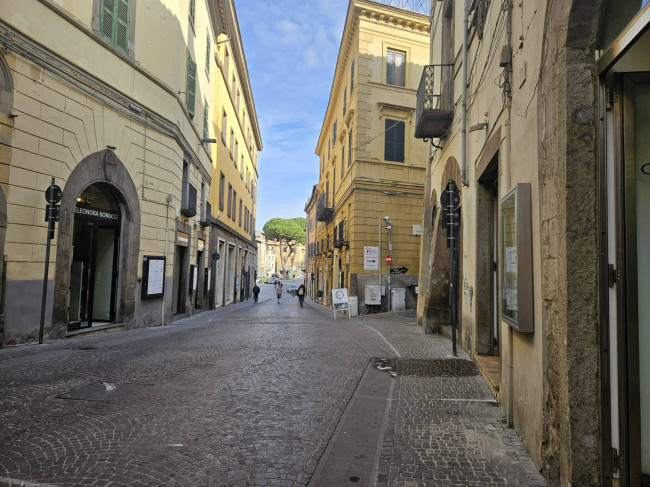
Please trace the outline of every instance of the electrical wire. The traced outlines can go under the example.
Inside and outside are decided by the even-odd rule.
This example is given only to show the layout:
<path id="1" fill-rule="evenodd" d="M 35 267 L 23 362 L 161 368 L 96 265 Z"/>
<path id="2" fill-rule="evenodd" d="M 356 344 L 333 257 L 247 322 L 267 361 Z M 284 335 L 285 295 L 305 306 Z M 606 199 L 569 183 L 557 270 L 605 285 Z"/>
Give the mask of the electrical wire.
<path id="1" fill-rule="evenodd" d="M 410 116 L 413 111 L 414 110 L 410 110 L 408 114 L 401 119 L 395 122 L 395 123 L 385 130 L 369 140 L 358 145 L 353 148 L 353 150 L 355 150 L 369 144 L 371 142 L 384 134 L 389 131 Z"/>

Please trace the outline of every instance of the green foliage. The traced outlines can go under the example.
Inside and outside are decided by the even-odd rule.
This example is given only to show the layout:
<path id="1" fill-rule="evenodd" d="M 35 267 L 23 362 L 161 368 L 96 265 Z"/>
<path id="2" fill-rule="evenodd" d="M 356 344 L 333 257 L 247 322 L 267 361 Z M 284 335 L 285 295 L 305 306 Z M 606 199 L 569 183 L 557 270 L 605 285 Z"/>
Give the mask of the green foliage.
<path id="1" fill-rule="evenodd" d="M 305 218 L 301 217 L 289 219 L 279 218 L 273 218 L 266 222 L 263 228 L 263 230 L 267 238 L 277 240 L 281 242 L 300 242 L 304 241 L 306 225 Z"/>

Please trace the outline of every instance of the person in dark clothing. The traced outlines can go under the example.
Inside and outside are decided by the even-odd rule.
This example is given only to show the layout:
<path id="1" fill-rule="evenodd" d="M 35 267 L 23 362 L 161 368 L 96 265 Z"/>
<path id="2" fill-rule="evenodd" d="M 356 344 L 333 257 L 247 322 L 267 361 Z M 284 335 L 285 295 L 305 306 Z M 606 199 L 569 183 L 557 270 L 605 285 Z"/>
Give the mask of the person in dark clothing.
<path id="1" fill-rule="evenodd" d="M 254 302 L 257 303 L 258 301 L 258 296 L 260 292 L 260 289 L 258 285 L 256 283 L 252 291 L 253 292 Z"/>
<path id="2" fill-rule="evenodd" d="M 298 289 L 297 294 L 299 298 L 299 301 L 300 307 L 303 307 L 305 295 L 305 288 L 304 284 L 301 284 Z"/>

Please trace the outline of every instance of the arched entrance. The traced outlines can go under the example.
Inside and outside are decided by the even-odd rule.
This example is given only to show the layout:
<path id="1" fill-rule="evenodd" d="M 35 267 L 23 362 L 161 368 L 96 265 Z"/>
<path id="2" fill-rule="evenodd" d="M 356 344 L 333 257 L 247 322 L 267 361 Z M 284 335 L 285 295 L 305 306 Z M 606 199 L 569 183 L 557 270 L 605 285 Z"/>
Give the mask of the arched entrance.
<path id="1" fill-rule="evenodd" d="M 111 150 L 104 150 L 86 157 L 77 165 L 68 178 L 63 191 L 57 245 L 54 303 L 51 334 L 55 337 L 63 337 L 68 330 L 103 322 L 123 323 L 128 328 L 133 325 L 135 314 L 140 228 L 140 208 L 136 188 L 126 168 Z"/>
<path id="2" fill-rule="evenodd" d="M 68 295 L 69 311 L 68 330 L 90 327 L 95 323 L 114 322 L 116 315 L 117 298 L 116 294 L 119 272 L 118 259 L 121 217 L 121 213 L 118 201 L 109 185 L 105 183 L 95 183 L 86 188 L 77 199 L 74 211 L 73 233 L 71 253 L 70 282 Z"/>

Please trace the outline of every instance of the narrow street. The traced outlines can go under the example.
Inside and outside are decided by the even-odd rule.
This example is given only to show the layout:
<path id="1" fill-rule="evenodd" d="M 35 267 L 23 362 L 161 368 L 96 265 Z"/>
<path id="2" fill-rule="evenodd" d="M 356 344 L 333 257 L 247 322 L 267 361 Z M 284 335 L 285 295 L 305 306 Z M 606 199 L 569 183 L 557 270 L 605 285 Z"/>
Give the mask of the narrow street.
<path id="1" fill-rule="evenodd" d="M 304 309 L 287 292 L 278 305 L 271 285 L 263 285 L 259 304 L 252 300 L 187 318 L 168 326 L 92 335 L 0 350 L 0 485 L 208 485 L 229 486 L 368 485 L 385 486 L 544 485 L 515 432 L 506 426 L 503 412 L 472 363 L 462 353 L 458 359 L 450 358 L 450 341 L 438 335 L 424 335 L 415 324 L 413 311 L 333 320 L 332 312 L 306 299 Z M 395 379 L 388 370 L 377 370 L 374 359 L 397 359 L 384 363 L 397 371 Z"/>

